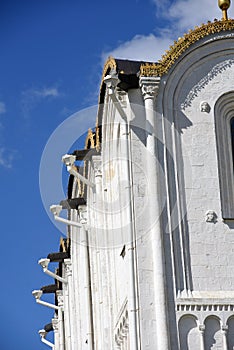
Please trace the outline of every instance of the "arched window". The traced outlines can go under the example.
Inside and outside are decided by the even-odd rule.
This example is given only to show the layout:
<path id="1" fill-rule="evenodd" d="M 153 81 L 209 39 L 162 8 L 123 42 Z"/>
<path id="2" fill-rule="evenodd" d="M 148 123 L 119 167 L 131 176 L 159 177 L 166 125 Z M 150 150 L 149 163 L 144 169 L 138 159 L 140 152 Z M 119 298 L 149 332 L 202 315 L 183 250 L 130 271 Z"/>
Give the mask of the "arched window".
<path id="1" fill-rule="evenodd" d="M 223 219 L 234 219 L 234 90 L 221 96 L 216 103 L 214 112 L 215 116 L 215 123 L 216 135 L 217 147 L 218 163 L 219 173 L 220 191 L 221 203 L 222 215 Z"/>

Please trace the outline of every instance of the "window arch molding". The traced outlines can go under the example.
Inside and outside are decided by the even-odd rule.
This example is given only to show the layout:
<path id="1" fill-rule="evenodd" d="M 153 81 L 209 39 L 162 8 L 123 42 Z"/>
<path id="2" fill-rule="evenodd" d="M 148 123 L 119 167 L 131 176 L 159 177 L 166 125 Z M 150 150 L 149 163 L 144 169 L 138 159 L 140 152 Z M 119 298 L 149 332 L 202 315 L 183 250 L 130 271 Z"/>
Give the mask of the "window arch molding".
<path id="1" fill-rule="evenodd" d="M 219 177 L 220 189 L 221 205 L 222 215 L 223 219 L 234 219 L 234 181 L 233 158 L 231 130 L 231 120 L 234 116 L 234 91 L 231 91 L 221 96 L 217 101 L 214 108 L 215 124 L 216 137 L 217 149 L 218 163 Z"/>

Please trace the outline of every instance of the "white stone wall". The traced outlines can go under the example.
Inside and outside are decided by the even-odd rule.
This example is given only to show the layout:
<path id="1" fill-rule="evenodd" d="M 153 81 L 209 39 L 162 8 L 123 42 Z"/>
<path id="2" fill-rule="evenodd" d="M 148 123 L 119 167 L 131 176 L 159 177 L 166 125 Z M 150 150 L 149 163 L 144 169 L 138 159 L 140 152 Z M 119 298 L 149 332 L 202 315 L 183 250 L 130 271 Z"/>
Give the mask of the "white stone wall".
<path id="1" fill-rule="evenodd" d="M 183 299 L 184 307 L 179 306 L 180 314 L 177 318 L 179 325 L 180 349 L 197 349 L 203 340 L 205 348 L 226 349 L 225 339 L 232 343 L 231 334 L 226 327 L 228 323 L 228 319 L 233 313 L 233 301 L 234 279 L 232 274 L 234 257 L 232 246 L 234 239 L 233 225 L 228 221 L 223 220 L 221 207 L 215 119 L 215 104 L 222 95 L 233 90 L 234 67 L 233 63 L 234 53 L 234 42 L 231 34 L 227 39 L 218 37 L 201 41 L 190 48 L 162 82 L 165 86 L 158 99 L 158 112 L 164 114 L 164 133 L 165 143 L 173 160 L 169 159 L 166 171 L 169 199 L 176 209 L 168 214 L 176 224 L 168 227 L 173 249 L 173 255 L 176 293 L 179 298 L 174 300 L 178 306 Z M 219 307 L 222 312 L 222 318 L 218 313 Z M 207 211 L 212 215 L 207 217 Z M 193 305 L 196 299 L 197 306 Z M 227 146 L 227 152 L 231 151 Z M 205 316 L 203 310 L 207 311 Z"/>
<path id="2" fill-rule="evenodd" d="M 234 226 L 230 220 L 223 220 L 220 196 L 219 160 L 217 156 L 217 147 L 215 105 L 222 95 L 233 90 L 234 72 L 234 38 L 231 32 L 227 37 L 222 34 L 200 40 L 188 49 L 161 80 L 158 95 L 154 102 L 156 113 L 154 117 L 156 161 L 152 156 L 152 167 L 154 171 L 150 172 L 149 135 L 147 121 L 153 116 L 146 109 L 141 89 L 131 90 L 127 93 L 121 92 L 121 99 L 116 106 L 107 89 L 102 119 L 102 151 L 100 156 L 95 156 L 89 164 L 89 179 L 96 184 L 96 190 L 88 188 L 87 207 L 87 222 L 89 263 L 91 294 L 92 327 L 95 350 L 110 349 L 155 349 L 162 350 L 160 337 L 169 339 L 166 350 L 231 349 L 234 344 L 233 334 L 234 324 L 234 247 Z M 77 340 L 79 350 L 85 348 L 90 322 L 87 312 L 87 304 L 80 302 L 87 299 L 87 283 L 83 267 L 86 251 L 82 244 L 72 242 L 73 279 Z M 165 297 L 166 315 L 157 313 L 161 306 L 157 303 Z M 160 212 L 158 220 L 152 219 L 153 210 Z M 119 100 L 119 93 L 117 88 L 114 93 Z M 157 177 L 153 185 L 152 173 Z M 157 267 L 157 262 L 162 263 L 161 270 Z M 160 238 L 160 245 L 154 238 Z"/>
<path id="3" fill-rule="evenodd" d="M 233 231 L 222 219 L 218 168 L 214 116 L 214 106 L 219 97 L 233 88 L 234 67 L 232 61 L 234 54 L 230 48 L 230 38 L 227 52 L 223 47 L 223 43 L 219 42 L 222 55 L 216 46 L 216 52 L 212 54 L 213 44 L 207 44 L 207 49 L 203 48 L 205 57 L 200 56 L 199 60 L 192 69 L 183 73 L 183 80 L 176 89 L 177 96 L 174 100 L 174 123 L 177 130 L 181 135 L 177 152 L 182 151 L 182 163 L 179 168 L 183 171 L 186 209 L 187 232 L 189 236 L 193 285 L 193 290 L 233 290 L 234 278 L 230 272 L 232 268 L 233 254 L 229 244 L 233 242 Z M 217 222 L 206 222 L 206 214 L 210 209 L 217 214 Z M 204 100 L 211 107 L 209 112 L 201 112 L 201 104 Z M 180 111 L 182 105 L 187 105 Z"/>

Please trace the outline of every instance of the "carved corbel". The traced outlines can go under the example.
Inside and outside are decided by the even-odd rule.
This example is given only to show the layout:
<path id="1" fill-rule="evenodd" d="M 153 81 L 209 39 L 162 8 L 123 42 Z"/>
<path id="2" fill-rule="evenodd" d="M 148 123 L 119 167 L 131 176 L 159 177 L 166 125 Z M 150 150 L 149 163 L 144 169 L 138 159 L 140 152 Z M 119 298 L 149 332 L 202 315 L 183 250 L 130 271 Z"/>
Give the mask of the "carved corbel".
<path id="1" fill-rule="evenodd" d="M 52 318 L 52 326 L 54 331 L 57 332 L 58 332 L 59 328 L 58 327 L 58 318 Z"/>
<path id="2" fill-rule="evenodd" d="M 64 263 L 66 274 L 67 277 L 72 275 L 72 266 L 71 259 L 64 259 Z"/>
<path id="3" fill-rule="evenodd" d="M 56 293 L 56 294 L 58 301 L 58 305 L 59 307 L 63 307 L 63 292 L 61 290 L 57 290 Z"/>
<path id="4" fill-rule="evenodd" d="M 87 223 L 87 209 L 85 205 L 80 205 L 78 208 L 80 216 L 80 223 L 86 225 Z"/>

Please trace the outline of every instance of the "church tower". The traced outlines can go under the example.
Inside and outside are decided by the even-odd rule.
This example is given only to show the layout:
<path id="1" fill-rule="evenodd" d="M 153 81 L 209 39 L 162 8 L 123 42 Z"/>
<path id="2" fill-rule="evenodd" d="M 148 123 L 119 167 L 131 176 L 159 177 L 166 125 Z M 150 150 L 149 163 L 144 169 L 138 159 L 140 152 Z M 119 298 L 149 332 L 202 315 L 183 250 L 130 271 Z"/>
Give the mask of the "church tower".
<path id="1" fill-rule="evenodd" d="M 37 302 L 49 306 L 41 300 L 46 292 L 55 292 L 55 305 L 49 304 L 55 311 L 50 330 L 54 330 L 54 345 L 46 340 L 48 328 L 41 332 L 43 342 L 57 350 L 101 350 L 105 349 L 134 350 L 229 350 L 234 348 L 234 106 L 234 20 L 228 19 L 227 12 L 231 2 L 227 0 L 218 0 L 224 18 L 197 27 L 178 39 L 169 49 L 159 62 L 150 63 L 109 58 L 104 67 L 101 84 L 96 128 L 88 132 L 85 148 L 64 156 L 63 161 L 70 175 L 68 183 L 68 197 L 58 205 L 50 207 L 56 219 L 67 223 L 67 238 L 60 241 L 60 252 L 49 254 L 47 258 L 39 261 L 43 269 L 55 279 L 55 284 L 33 292 Z M 50 261 L 59 262 L 55 275 L 48 268 Z M 59 215 L 62 209 L 68 210 L 68 219 L 62 219 Z"/>

